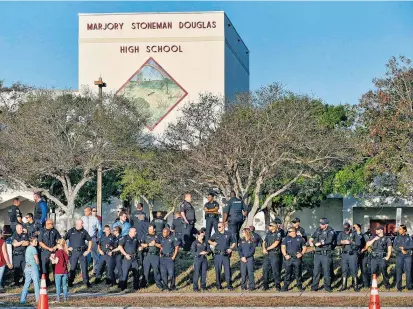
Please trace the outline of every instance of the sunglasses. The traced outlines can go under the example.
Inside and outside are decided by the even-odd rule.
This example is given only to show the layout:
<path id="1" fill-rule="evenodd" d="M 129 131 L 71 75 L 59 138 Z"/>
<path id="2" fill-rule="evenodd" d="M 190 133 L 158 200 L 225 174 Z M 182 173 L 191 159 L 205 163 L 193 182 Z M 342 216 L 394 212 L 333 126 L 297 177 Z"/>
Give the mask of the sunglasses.
<path id="1" fill-rule="evenodd" d="M 98 212 L 94 210 L 93 210 L 92 212 Z"/>

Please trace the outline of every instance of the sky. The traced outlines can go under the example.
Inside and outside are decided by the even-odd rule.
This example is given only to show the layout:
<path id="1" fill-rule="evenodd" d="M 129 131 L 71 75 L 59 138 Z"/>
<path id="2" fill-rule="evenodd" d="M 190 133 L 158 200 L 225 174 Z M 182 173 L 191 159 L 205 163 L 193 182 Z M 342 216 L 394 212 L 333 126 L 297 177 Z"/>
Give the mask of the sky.
<path id="1" fill-rule="evenodd" d="M 217 2 L 169 2 L 0 2 L 0 78 L 8 85 L 16 81 L 38 86 L 62 89 L 78 89 L 78 13 L 188 11 L 225 11 L 250 51 L 250 89 L 253 90 L 273 82 L 280 82 L 286 89 L 320 98 L 329 104 L 356 104 L 363 93 L 373 88 L 372 79 L 385 75 L 385 65 L 391 56 L 404 55 L 413 59 L 413 2 Z"/>

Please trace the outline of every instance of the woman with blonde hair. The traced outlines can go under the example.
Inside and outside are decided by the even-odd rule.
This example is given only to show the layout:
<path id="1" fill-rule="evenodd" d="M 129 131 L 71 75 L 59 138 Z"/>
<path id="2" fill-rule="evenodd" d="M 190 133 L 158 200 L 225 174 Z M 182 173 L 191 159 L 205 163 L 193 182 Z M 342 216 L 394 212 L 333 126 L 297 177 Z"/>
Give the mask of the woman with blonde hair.
<path id="1" fill-rule="evenodd" d="M 242 238 L 241 239 L 238 247 L 238 251 L 241 261 L 241 289 L 246 291 L 247 287 L 247 277 L 248 275 L 249 286 L 249 290 L 255 290 L 254 271 L 254 256 L 256 247 L 254 238 L 249 228 L 244 228 L 241 234 Z"/>
<path id="2" fill-rule="evenodd" d="M 57 294 L 56 302 L 60 302 L 61 286 L 63 289 L 64 301 L 67 301 L 68 297 L 68 264 L 69 262 L 68 247 L 65 240 L 62 238 L 57 241 L 57 250 L 54 255 L 53 253 L 50 258 L 53 264 L 55 264 L 55 272 L 56 296 Z"/>

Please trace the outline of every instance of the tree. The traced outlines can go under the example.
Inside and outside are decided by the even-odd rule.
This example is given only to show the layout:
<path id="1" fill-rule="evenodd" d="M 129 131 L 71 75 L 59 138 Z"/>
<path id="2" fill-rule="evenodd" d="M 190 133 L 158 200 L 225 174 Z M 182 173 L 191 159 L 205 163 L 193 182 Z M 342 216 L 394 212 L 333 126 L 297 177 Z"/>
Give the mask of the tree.
<path id="1" fill-rule="evenodd" d="M 97 167 L 101 165 L 105 173 L 130 160 L 132 154 L 138 152 L 146 139 L 142 130 L 145 124 L 146 115 L 137 110 L 131 102 L 122 96 L 104 95 L 102 102 L 92 91 L 86 91 L 80 95 L 68 92 L 56 92 L 40 89 L 31 89 L 21 94 L 14 90 L 1 92 L 2 102 L 0 117 L 2 128 L 0 132 L 0 177 L 6 179 L 10 184 L 28 188 L 34 191 L 40 191 L 68 215 L 68 221 L 72 221 L 76 201 L 83 187 L 94 178 Z M 64 197 L 54 195 L 49 187 L 42 187 L 51 179 L 58 181 L 63 189 Z M 10 101 L 10 92 L 16 98 Z"/>
<path id="2" fill-rule="evenodd" d="M 343 128 L 333 128 L 323 125 L 318 116 L 316 107 L 321 105 L 318 100 L 284 91 L 278 85 L 274 84 L 251 93 L 239 95 L 236 101 L 231 104 L 224 104 L 224 100 L 211 94 L 201 95 L 199 101 L 182 108 L 182 117 L 177 123 L 170 125 L 164 137 L 163 143 L 173 149 L 183 151 L 183 164 L 191 182 L 201 190 L 217 187 L 226 195 L 233 189 L 248 203 L 253 204 L 248 218 L 248 224 L 252 223 L 253 218 L 258 211 L 267 208 L 274 198 L 284 193 L 295 183 L 303 177 L 310 179 L 320 174 L 327 173 L 348 161 L 354 149 L 348 137 L 349 133 Z M 267 195 L 263 196 L 264 183 L 272 178 L 278 185 L 270 189 Z"/>
<path id="3" fill-rule="evenodd" d="M 412 196 L 413 173 L 413 69 L 411 60 L 402 56 L 398 58 L 392 57 L 386 66 L 387 70 L 384 78 L 377 78 L 373 80 L 375 89 L 369 91 L 363 95 L 358 106 L 359 114 L 358 129 L 364 132 L 366 136 L 363 147 L 366 156 L 370 158 L 367 165 L 368 174 L 370 181 L 382 184 L 382 188 L 394 195 L 407 197 Z"/>

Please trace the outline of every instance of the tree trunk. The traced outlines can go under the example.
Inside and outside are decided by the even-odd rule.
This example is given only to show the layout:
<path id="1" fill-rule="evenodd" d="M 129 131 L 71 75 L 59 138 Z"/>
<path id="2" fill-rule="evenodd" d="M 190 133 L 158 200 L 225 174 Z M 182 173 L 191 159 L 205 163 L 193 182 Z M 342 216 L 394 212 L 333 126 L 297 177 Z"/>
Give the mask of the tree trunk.
<path id="1" fill-rule="evenodd" d="M 254 201 L 253 206 L 249 214 L 248 215 L 247 222 L 248 226 L 253 225 L 253 220 L 260 206 L 259 195 L 261 191 L 261 187 L 262 183 L 263 182 L 262 177 L 258 177 L 254 191 Z"/>
<path id="2" fill-rule="evenodd" d="M 67 206 L 67 210 L 66 215 L 67 213 L 66 226 L 66 230 L 68 230 L 74 226 L 74 212 L 75 208 L 74 199 L 72 199 L 68 202 Z"/>

